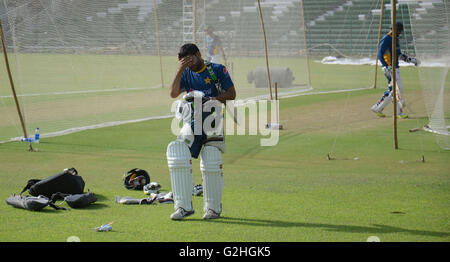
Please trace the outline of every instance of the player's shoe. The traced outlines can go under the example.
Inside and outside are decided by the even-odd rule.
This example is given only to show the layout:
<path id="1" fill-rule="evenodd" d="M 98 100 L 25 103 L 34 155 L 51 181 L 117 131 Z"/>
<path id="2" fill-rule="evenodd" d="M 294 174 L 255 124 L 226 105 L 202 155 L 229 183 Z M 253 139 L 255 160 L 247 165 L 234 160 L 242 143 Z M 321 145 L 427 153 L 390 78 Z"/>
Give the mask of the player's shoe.
<path id="1" fill-rule="evenodd" d="M 175 212 L 171 214 L 170 218 L 173 220 L 181 220 L 195 213 L 195 211 L 193 210 L 187 211 L 184 209 L 180 207 Z"/>
<path id="2" fill-rule="evenodd" d="M 218 213 L 211 209 L 208 209 L 205 213 L 203 217 L 203 219 L 216 219 L 220 217 L 220 213 Z"/>
<path id="3" fill-rule="evenodd" d="M 406 114 L 400 114 L 402 115 L 397 115 L 397 118 L 401 119 L 405 119 L 408 118 L 408 115 Z"/>
<path id="4" fill-rule="evenodd" d="M 374 110 L 374 112 L 378 117 L 382 118 L 386 117 L 384 116 L 386 115 L 380 112 L 375 112 Z"/>

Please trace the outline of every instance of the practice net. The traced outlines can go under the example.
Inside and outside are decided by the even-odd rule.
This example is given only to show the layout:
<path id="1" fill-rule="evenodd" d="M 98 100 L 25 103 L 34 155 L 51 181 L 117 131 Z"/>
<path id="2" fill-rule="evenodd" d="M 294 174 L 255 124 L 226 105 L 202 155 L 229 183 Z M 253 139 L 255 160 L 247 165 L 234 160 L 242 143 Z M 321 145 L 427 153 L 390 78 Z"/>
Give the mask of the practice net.
<path id="1" fill-rule="evenodd" d="M 171 105 L 174 100 L 169 97 L 168 89 L 177 68 L 177 54 L 181 44 L 194 41 L 199 47 L 203 57 L 207 59 L 207 27 L 220 38 L 224 53 L 215 49 L 219 63 L 226 65 L 236 87 L 238 99 L 261 98 L 271 98 L 266 65 L 270 68 L 272 99 L 276 82 L 279 98 L 307 94 L 355 91 L 373 89 L 379 25 L 380 20 L 382 25 L 381 37 L 390 30 L 390 0 L 385 0 L 385 11 L 381 17 L 382 1 L 350 0 L 260 0 L 261 12 L 264 23 L 268 60 L 257 0 L 71 0 L 2 0 L 0 6 L 0 17 L 4 29 L 12 74 L 28 133 L 39 127 L 44 137 L 85 129 L 171 116 Z M 16 140 L 23 136 L 3 59 L 0 63 L 0 142 Z M 415 39 L 420 26 L 414 26 L 418 7 L 431 12 L 427 5 L 421 7 L 419 1 L 399 0 L 397 19 L 405 24 L 405 31 L 401 38 L 402 51 L 412 56 L 416 54 L 425 61 L 421 47 L 414 45 L 412 29 L 416 30 Z M 334 120 L 347 116 L 341 125 L 346 128 L 352 124 L 357 125 L 371 114 L 370 107 L 381 96 L 382 90 L 371 101 L 360 98 L 360 104 L 347 105 L 348 99 L 337 101 L 328 113 Z M 340 125 L 318 116 L 311 119 L 317 123 L 304 123 L 305 126 L 316 126 L 322 129 L 333 128 L 325 124 Z M 382 89 L 388 86 L 379 66 L 376 85 Z M 449 24 L 437 15 L 425 16 L 421 15 L 422 19 L 434 19 L 444 26 Z M 447 81 L 443 73 L 439 73 L 441 94 Z M 437 11 L 444 1 L 433 0 L 431 4 Z M 414 75 L 414 70 L 401 64 L 403 72 Z M 416 96 L 414 88 L 408 88 L 408 97 Z M 441 47 L 440 56 L 449 50 Z M 408 108 L 415 109 L 411 102 Z M 431 126 L 437 125 L 430 121 Z"/>
<path id="2" fill-rule="evenodd" d="M 182 43 L 193 42 L 198 44 L 205 59 L 207 51 L 205 29 L 210 26 L 221 40 L 225 55 L 220 57 L 219 63 L 226 64 L 235 84 L 239 99 L 254 97 L 269 97 L 263 34 L 256 0 L 237 1 L 225 0 L 218 1 L 198 0 L 45 0 L 2 0 L 0 6 L 0 16 L 3 26 L 12 74 L 28 133 L 39 127 L 43 137 L 80 130 L 148 119 L 170 116 L 172 100 L 169 96 L 168 88 L 177 68 L 177 54 Z M 272 73 L 272 88 L 277 80 L 281 95 L 301 92 L 310 88 L 308 84 L 303 18 L 299 1 L 261 1 L 267 36 L 269 61 Z M 18 140 L 23 134 L 15 106 L 3 58 L 0 64 L 0 141 Z"/>
<path id="3" fill-rule="evenodd" d="M 415 43 L 415 51 L 422 63 L 419 69 L 419 76 L 424 98 L 429 124 L 424 127 L 425 130 L 432 132 L 436 135 L 437 143 L 442 149 L 449 150 L 450 146 L 449 131 L 450 123 L 449 98 L 448 89 L 450 85 L 450 79 L 448 74 L 450 66 L 450 30 L 449 26 L 450 16 L 450 3 L 447 1 L 409 1 L 408 4 L 411 11 L 411 25 Z"/>

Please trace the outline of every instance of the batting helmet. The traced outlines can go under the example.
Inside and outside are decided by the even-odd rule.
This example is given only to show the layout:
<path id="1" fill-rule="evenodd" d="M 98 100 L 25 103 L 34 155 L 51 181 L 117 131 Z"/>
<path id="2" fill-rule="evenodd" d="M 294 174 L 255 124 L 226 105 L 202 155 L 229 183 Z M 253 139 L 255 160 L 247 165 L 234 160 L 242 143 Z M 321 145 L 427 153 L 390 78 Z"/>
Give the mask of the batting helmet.
<path id="1" fill-rule="evenodd" d="M 150 183 L 150 175 L 144 170 L 137 168 L 133 168 L 135 169 L 130 170 L 123 175 L 123 181 L 125 188 L 129 189 L 130 190 L 134 189 L 137 190 L 142 190 L 144 186 L 145 185 Z"/>

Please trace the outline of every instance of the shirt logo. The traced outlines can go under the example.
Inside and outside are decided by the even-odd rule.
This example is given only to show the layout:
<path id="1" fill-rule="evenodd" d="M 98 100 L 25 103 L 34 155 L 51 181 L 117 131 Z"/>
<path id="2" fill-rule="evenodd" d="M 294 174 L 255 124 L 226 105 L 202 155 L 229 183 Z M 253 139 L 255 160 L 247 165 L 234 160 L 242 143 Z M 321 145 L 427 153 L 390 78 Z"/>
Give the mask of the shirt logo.
<path id="1" fill-rule="evenodd" d="M 212 79 L 208 77 L 206 78 L 205 79 L 205 84 L 210 84 Z"/>

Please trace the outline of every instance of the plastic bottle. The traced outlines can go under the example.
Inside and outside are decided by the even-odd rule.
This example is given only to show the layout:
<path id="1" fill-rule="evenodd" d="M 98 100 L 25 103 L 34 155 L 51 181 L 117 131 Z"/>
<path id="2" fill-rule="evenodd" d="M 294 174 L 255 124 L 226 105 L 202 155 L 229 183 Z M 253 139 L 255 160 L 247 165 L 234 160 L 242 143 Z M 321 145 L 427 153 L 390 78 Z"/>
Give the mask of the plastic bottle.
<path id="1" fill-rule="evenodd" d="M 21 141 L 24 142 L 34 142 L 34 140 L 31 136 L 30 138 L 21 138 Z"/>
<path id="2" fill-rule="evenodd" d="M 39 128 L 36 128 L 35 133 L 34 141 L 35 143 L 39 143 L 40 137 L 40 132 Z"/>
<path id="3" fill-rule="evenodd" d="M 110 222 L 110 223 L 102 225 L 99 227 L 94 228 L 95 231 L 100 232 L 105 232 L 110 231 L 112 230 L 112 226 L 113 222 Z"/>

